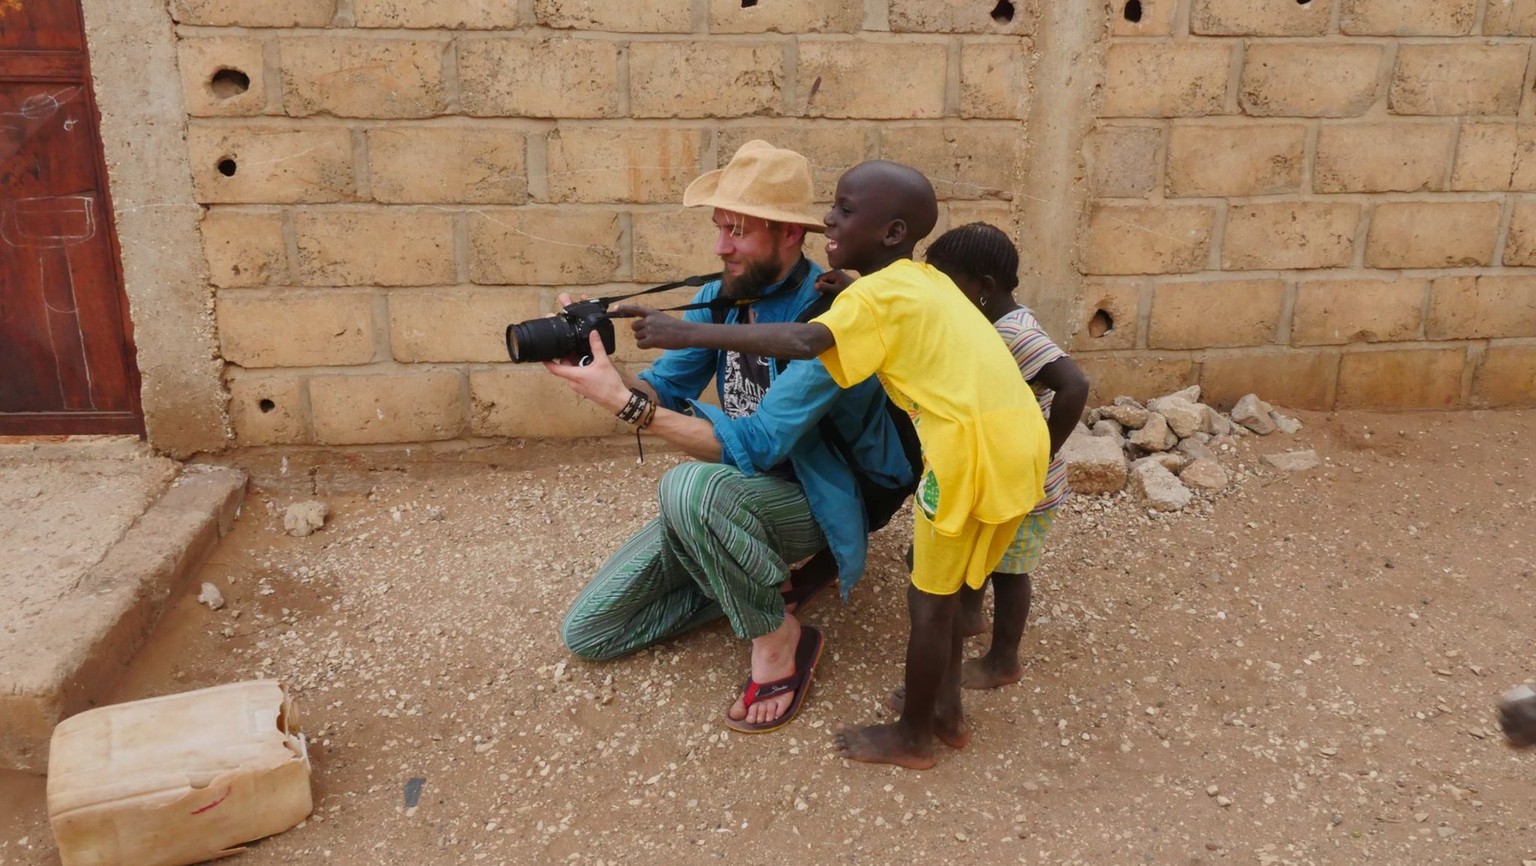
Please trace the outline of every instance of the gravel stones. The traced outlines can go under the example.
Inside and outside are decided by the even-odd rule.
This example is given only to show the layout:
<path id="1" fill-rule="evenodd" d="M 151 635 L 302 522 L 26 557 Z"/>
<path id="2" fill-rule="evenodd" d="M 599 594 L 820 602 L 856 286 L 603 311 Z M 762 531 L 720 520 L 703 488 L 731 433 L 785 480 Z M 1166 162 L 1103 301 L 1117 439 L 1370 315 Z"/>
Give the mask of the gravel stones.
<path id="1" fill-rule="evenodd" d="M 1231 412 L 1231 420 L 1257 434 L 1266 435 L 1274 432 L 1277 428 L 1271 416 L 1271 407 L 1254 394 L 1248 394 L 1241 398 Z"/>
<path id="2" fill-rule="evenodd" d="M 1144 425 L 1128 437 L 1129 443 L 1147 452 L 1162 452 L 1173 448 L 1180 439 L 1170 428 L 1166 419 L 1160 413 L 1149 413 Z"/>
<path id="3" fill-rule="evenodd" d="M 1192 500 L 1192 493 L 1171 472 L 1160 463 L 1154 460 L 1137 462 L 1130 474 L 1132 488 L 1147 502 L 1150 508 L 1160 511 L 1180 511 Z"/>
<path id="4" fill-rule="evenodd" d="M 304 537 L 323 527 L 329 512 L 328 505 L 322 501 L 306 501 L 292 504 L 286 509 L 283 520 L 284 529 L 291 536 Z"/>
<path id="5" fill-rule="evenodd" d="M 1188 464 L 1179 474 L 1179 478 L 1185 485 L 1212 490 L 1224 488 L 1231 481 L 1228 472 L 1213 457 L 1203 457 Z"/>
<path id="6" fill-rule="evenodd" d="M 1320 464 L 1320 459 L 1314 450 L 1305 450 L 1266 455 L 1262 459 L 1270 465 L 1283 471 L 1303 471 L 1314 468 Z"/>
<path id="7" fill-rule="evenodd" d="M 215 611 L 221 609 L 225 603 L 224 597 L 218 588 L 213 583 L 203 582 L 198 597 L 197 601 Z"/>
<path id="8" fill-rule="evenodd" d="M 1103 407 L 1098 410 L 1102 418 L 1107 418 L 1116 422 L 1126 429 L 1140 429 L 1147 423 L 1151 413 L 1147 409 L 1137 405 L 1124 405 L 1117 404 Z"/>

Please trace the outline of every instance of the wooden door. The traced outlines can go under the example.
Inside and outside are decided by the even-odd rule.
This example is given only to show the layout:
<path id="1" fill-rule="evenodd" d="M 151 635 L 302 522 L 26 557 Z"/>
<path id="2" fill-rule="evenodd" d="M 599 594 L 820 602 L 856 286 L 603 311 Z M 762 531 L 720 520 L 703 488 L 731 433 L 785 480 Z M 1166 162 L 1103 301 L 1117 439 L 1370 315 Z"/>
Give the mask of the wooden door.
<path id="1" fill-rule="evenodd" d="M 89 72 L 79 0 L 0 0 L 0 434 L 143 433 L 138 377 Z"/>

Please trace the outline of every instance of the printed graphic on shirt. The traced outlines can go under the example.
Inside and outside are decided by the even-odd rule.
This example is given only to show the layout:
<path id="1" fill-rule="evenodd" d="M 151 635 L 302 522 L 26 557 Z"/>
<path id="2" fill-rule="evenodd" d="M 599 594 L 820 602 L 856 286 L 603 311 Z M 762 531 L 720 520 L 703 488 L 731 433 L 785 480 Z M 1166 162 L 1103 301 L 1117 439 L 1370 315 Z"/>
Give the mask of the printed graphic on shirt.
<path id="1" fill-rule="evenodd" d="M 767 389 L 770 378 L 767 358 L 728 351 L 725 363 L 725 373 L 722 390 L 722 408 L 728 417 L 735 419 L 747 416 L 755 412 Z"/>
<path id="2" fill-rule="evenodd" d="M 937 478 L 932 471 L 926 471 L 914 496 L 914 501 L 928 519 L 932 520 L 938 509 L 940 492 Z"/>

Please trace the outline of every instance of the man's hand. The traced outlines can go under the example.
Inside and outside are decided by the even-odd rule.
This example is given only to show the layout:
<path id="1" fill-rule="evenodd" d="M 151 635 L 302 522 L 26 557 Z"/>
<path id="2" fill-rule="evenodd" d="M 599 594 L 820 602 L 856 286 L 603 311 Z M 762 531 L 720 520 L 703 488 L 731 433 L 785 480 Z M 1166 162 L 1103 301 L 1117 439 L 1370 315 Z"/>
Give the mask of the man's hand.
<path id="1" fill-rule="evenodd" d="M 857 278 L 842 270 L 830 270 L 820 274 L 815 283 L 815 289 L 822 294 L 831 294 L 836 295 L 853 283 Z"/>
<path id="2" fill-rule="evenodd" d="M 615 308 L 611 314 L 615 316 L 636 318 L 631 327 L 639 348 L 679 349 L 692 347 L 691 334 L 694 324 L 667 315 L 649 308 L 628 306 Z"/>
<path id="3" fill-rule="evenodd" d="M 549 372 L 566 381 L 576 393 L 616 414 L 630 399 L 630 390 L 625 384 L 618 370 L 613 365 L 603 345 L 601 335 L 594 331 L 589 335 L 589 344 L 592 356 L 591 362 L 585 366 L 580 366 L 570 359 L 542 362 Z"/>

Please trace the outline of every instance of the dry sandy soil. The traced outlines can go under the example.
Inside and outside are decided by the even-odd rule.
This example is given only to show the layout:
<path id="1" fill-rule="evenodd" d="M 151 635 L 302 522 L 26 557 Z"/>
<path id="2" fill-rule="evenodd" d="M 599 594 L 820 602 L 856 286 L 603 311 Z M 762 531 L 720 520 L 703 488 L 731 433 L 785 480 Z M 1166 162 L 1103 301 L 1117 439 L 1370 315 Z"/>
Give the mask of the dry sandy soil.
<path id="1" fill-rule="evenodd" d="M 1536 859 L 1536 754 L 1509 750 L 1497 734 L 1491 706 L 1502 690 L 1536 673 L 1536 470 L 1530 458 L 1531 412 L 1401 415 L 1305 415 L 1301 434 L 1244 439 L 1228 464 L 1245 468 L 1232 488 L 1174 516 L 1149 514 L 1128 496 L 1075 499 L 1061 519 L 1038 579 L 1021 684 L 967 696 L 975 742 L 923 773 L 845 763 L 828 746 L 837 726 L 880 719 L 884 695 L 899 681 L 905 633 L 902 521 L 876 536 L 870 569 L 847 606 L 821 599 L 805 613 L 830 641 L 804 714 L 781 733 L 728 737 L 719 720 L 747 669 L 744 645 L 718 625 L 622 661 L 590 665 L 569 658 L 557 639 L 558 619 L 595 565 L 653 511 L 654 479 L 678 457 L 654 454 L 638 468 L 629 449 L 598 444 L 471 453 L 431 462 L 311 455 L 242 457 L 257 479 L 241 520 L 201 574 L 229 599 L 220 612 L 196 604 L 197 584 L 183 591 L 115 697 L 125 700 L 258 676 L 280 676 L 295 692 L 313 743 L 316 814 L 299 828 L 255 845 L 238 863 L 907 863 L 912 862 L 1360 864 L 1393 863 L 1519 864 Z M 8 776 L 0 786 L 0 863 L 55 864 L 39 780 Z M 332 505 L 331 524 L 307 539 L 282 535 L 283 508 L 314 493 Z M 1311 447 L 1325 458 L 1317 469 L 1287 476 L 1261 466 L 1259 453 Z M 406 809 L 402 790 L 414 776 L 426 779 L 418 807 Z"/>

